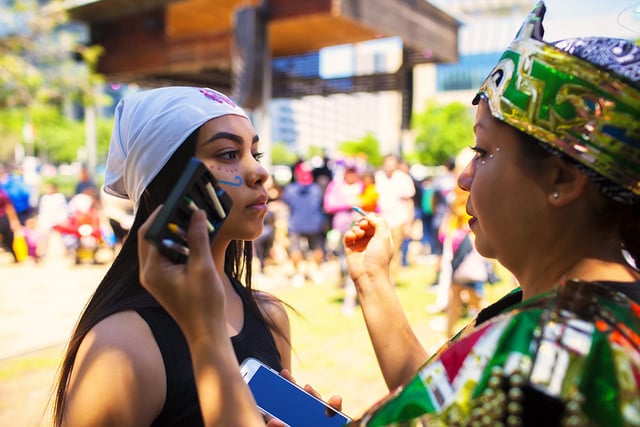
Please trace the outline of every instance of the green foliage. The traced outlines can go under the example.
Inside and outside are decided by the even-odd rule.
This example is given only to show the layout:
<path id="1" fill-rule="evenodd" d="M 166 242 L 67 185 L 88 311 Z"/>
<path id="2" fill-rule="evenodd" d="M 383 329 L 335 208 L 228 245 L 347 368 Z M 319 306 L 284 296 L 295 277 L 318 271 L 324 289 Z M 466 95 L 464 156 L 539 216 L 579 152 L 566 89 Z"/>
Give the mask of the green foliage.
<path id="1" fill-rule="evenodd" d="M 0 145 L 0 161 L 8 161 L 13 155 L 15 146 L 21 143 L 22 139 L 22 129 L 25 119 L 25 111 L 20 109 L 12 109 L 10 110 L 0 110 L 0 141 L 3 141 Z"/>
<path id="2" fill-rule="evenodd" d="M 425 165 L 441 165 L 450 157 L 454 157 L 465 147 L 472 145 L 474 140 L 473 129 L 473 122 L 469 108 L 462 103 L 456 102 L 442 106 L 430 101 L 423 113 L 414 115 L 412 123 L 412 129 L 416 133 L 415 150 L 421 163 Z"/>
<path id="3" fill-rule="evenodd" d="M 379 167 L 382 163 L 383 156 L 380 152 L 380 144 L 376 137 L 371 133 L 367 133 L 361 140 L 346 141 L 338 145 L 338 150 L 345 155 L 353 157 L 360 156 L 366 156 L 368 163 L 374 167 Z"/>
<path id="4" fill-rule="evenodd" d="M 44 179 L 41 185 L 41 190 L 45 184 L 51 183 L 55 184 L 59 191 L 63 194 L 69 199 L 75 194 L 76 185 L 78 181 L 78 177 L 74 175 L 70 176 L 68 175 L 58 174 L 52 177 Z"/>
<path id="5" fill-rule="evenodd" d="M 317 156 L 318 157 L 324 157 L 325 153 L 325 148 L 319 146 L 315 146 L 314 145 L 310 146 L 306 155 L 305 158 L 310 159 Z"/>
<path id="6" fill-rule="evenodd" d="M 60 2 L 54 0 L 44 7 L 40 7 L 39 2 L 31 0 L 15 0 L 10 6 L 0 2 L 0 15 L 10 18 L 3 20 L 3 31 L 0 40 L 0 107 L 17 107 L 32 106 L 40 103 L 61 105 L 64 100 L 83 100 L 101 78 L 91 72 L 101 50 L 94 47 L 82 47 L 79 41 L 80 33 L 67 30 L 67 16 Z M 82 62 L 74 60 L 74 54 L 84 58 Z"/>
<path id="7" fill-rule="evenodd" d="M 70 120 L 58 114 L 49 121 L 40 123 L 35 122 L 37 130 L 40 129 L 37 140 L 40 154 L 46 154 L 46 158 L 55 163 L 68 162 L 72 162 L 78 159 L 78 151 L 85 146 L 85 136 L 86 134 L 84 122 L 79 122 Z M 97 119 L 97 141 L 98 163 L 106 161 L 106 154 L 108 149 L 112 127 L 112 120 Z"/>
<path id="8" fill-rule="evenodd" d="M 296 154 L 289 146 L 282 142 L 272 143 L 271 151 L 272 163 L 275 165 L 291 165 L 295 163 L 298 157 Z"/>
<path id="9" fill-rule="evenodd" d="M 9 160 L 13 154 L 14 147 L 22 142 L 22 128 L 26 120 L 30 119 L 35 129 L 35 139 L 33 147 L 33 154 L 54 164 L 69 163 L 77 160 L 79 150 L 85 146 L 85 123 L 65 118 L 57 108 L 49 106 L 38 106 L 30 109 L 22 108 L 0 110 L 0 139 L 3 143 L 0 149 L 0 160 Z M 105 162 L 113 123 L 112 119 L 97 119 L 97 150 L 100 157 L 98 161 Z"/>
<path id="10" fill-rule="evenodd" d="M 52 0 L 42 7 L 37 0 L 17 0 L 10 2 L 0 2 L 0 109 L 0 136 L 3 142 L 0 152 L 0 160 L 10 158 L 16 146 L 23 141 L 22 130 L 26 123 L 32 123 L 36 130 L 36 139 L 26 152 L 41 155 L 57 163 L 77 160 L 78 149 L 85 141 L 83 124 L 64 119 L 61 115 L 63 108 L 72 104 L 95 105 L 103 100 L 97 92 L 96 87 L 103 83 L 103 77 L 94 71 L 103 49 L 97 46 L 83 46 L 81 42 L 82 33 L 70 26 L 61 0 Z M 100 152 L 106 152 L 103 135 L 105 126 L 110 128 L 110 124 L 98 123 Z"/>

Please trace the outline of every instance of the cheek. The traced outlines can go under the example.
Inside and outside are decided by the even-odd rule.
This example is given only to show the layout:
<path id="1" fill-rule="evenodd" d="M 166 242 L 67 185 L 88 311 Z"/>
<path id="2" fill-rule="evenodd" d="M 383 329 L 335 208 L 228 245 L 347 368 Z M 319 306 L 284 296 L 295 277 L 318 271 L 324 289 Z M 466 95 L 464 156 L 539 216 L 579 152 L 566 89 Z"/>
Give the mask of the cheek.
<path id="1" fill-rule="evenodd" d="M 238 172 L 238 168 L 233 166 L 211 165 L 209 165 L 209 169 L 210 169 L 212 173 L 216 174 L 217 173 L 226 175 L 230 175 L 237 174 Z"/>
<path id="2" fill-rule="evenodd" d="M 218 165 L 212 164 L 214 165 L 207 165 L 216 178 L 220 177 L 220 179 L 225 179 L 237 175 L 239 170 L 237 167 L 230 166 Z"/>
<path id="3" fill-rule="evenodd" d="M 512 188 L 513 184 L 509 178 L 500 173 L 499 168 L 492 168 L 487 165 L 478 169 L 475 175 L 470 194 L 471 200 L 475 214 L 481 222 L 483 228 L 490 228 L 504 221 L 505 214 L 510 215 L 511 208 L 509 205 L 508 195 L 514 190 Z"/>
<path id="4" fill-rule="evenodd" d="M 233 187 L 238 187 L 242 185 L 243 181 L 241 176 L 239 172 L 239 168 L 230 166 L 210 165 L 209 168 L 214 176 L 220 184 Z"/>

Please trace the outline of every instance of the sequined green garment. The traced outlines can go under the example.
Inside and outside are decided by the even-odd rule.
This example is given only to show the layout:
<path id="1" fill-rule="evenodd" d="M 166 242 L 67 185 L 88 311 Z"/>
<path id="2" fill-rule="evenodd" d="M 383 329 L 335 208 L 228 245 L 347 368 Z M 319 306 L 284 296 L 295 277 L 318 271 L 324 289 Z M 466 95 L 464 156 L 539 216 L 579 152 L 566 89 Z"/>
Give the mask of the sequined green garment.
<path id="1" fill-rule="evenodd" d="M 446 346 L 424 365 L 410 382 L 390 395 L 349 425 L 371 427 L 390 426 L 640 426 L 640 307 L 623 294 L 597 283 L 570 281 L 555 290 L 521 304 L 511 311 L 483 324 Z"/>

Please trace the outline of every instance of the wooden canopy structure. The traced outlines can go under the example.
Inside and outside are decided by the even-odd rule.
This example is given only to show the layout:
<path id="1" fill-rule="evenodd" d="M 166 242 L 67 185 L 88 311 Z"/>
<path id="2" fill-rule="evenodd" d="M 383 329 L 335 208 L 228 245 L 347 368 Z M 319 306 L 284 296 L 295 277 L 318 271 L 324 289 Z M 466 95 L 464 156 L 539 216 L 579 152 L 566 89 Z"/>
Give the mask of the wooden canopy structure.
<path id="1" fill-rule="evenodd" d="M 97 69 L 111 81 L 132 82 L 149 85 L 168 84 L 205 85 L 229 91 L 232 84 L 232 48 L 234 37 L 234 20 L 239 7 L 262 6 L 266 12 L 268 48 L 272 58 L 310 53 L 328 46 L 365 41 L 381 37 L 397 36 L 402 38 L 405 49 L 405 62 L 410 65 L 422 62 L 452 62 L 457 60 L 458 22 L 425 0 L 181 0 L 67 0 L 66 7 L 72 19 L 89 24 L 91 43 L 104 46 L 105 52 Z"/>

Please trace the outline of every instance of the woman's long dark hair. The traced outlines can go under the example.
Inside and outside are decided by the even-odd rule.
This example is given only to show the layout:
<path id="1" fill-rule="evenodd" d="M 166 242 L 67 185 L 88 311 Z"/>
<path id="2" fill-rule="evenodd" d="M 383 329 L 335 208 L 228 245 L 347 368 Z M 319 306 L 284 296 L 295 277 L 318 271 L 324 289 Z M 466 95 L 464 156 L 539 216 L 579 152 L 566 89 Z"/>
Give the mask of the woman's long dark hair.
<path id="1" fill-rule="evenodd" d="M 54 397 L 53 416 L 55 426 L 61 426 L 65 408 L 65 399 L 72 370 L 80 344 L 89 330 L 106 317 L 118 312 L 159 305 L 142 286 L 139 281 L 138 244 L 137 231 L 159 204 L 165 201 L 190 159 L 194 156 L 198 131 L 194 131 L 177 150 L 167 163 L 148 186 L 141 197 L 134 221 L 127 238 L 116 258 L 85 307 L 71 336 L 59 370 Z M 259 310 L 251 286 L 251 269 L 253 253 L 252 241 L 232 241 L 226 249 L 224 270 L 227 275 L 244 283 L 249 290 L 252 309 L 276 332 L 281 333 L 271 319 Z"/>

